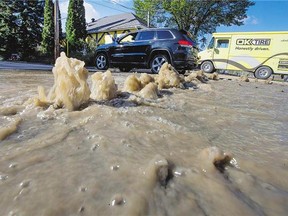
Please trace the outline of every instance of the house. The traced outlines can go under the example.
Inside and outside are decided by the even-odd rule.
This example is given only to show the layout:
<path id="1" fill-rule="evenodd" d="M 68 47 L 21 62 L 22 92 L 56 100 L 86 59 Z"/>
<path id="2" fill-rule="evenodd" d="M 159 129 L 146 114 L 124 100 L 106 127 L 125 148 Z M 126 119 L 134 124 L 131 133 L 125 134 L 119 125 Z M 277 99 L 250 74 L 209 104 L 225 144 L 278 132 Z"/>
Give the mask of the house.
<path id="1" fill-rule="evenodd" d="M 103 44 L 111 43 L 112 41 L 121 35 L 134 30 L 148 28 L 144 20 L 143 20 L 132 13 L 125 13 L 116 15 L 110 16 L 108 16 L 95 20 L 87 24 L 87 33 L 88 35 L 87 40 L 89 41 L 94 40 L 96 43 L 96 45 Z"/>

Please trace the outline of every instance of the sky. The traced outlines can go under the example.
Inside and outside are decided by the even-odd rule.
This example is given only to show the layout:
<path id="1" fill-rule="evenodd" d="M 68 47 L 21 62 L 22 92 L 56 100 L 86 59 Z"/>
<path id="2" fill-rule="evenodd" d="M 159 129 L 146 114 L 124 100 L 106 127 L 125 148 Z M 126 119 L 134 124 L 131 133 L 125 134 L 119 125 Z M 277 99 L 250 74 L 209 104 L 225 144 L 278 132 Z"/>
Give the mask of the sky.
<path id="1" fill-rule="evenodd" d="M 240 26 L 221 26 L 217 28 L 217 32 L 226 32 L 269 31 L 288 31 L 288 0 L 254 0 L 255 5 L 249 8 L 247 12 L 247 17 L 244 21 L 244 25 Z M 124 13 L 131 12 L 135 12 L 132 10 L 133 6 L 133 0 L 84 0 L 86 22 L 90 22 L 92 18 L 98 19 L 102 17 Z M 67 16 L 68 0 L 59 0 L 59 4 L 60 8 L 63 26 L 65 26 L 65 19 Z"/>

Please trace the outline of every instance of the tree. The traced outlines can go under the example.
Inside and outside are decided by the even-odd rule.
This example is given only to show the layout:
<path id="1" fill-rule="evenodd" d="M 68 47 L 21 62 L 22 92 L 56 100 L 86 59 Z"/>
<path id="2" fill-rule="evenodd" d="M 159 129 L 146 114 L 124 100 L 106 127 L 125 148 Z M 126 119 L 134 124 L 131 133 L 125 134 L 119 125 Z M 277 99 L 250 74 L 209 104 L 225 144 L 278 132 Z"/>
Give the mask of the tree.
<path id="1" fill-rule="evenodd" d="M 68 15 L 66 23 L 66 39 L 70 49 L 75 51 L 83 49 L 82 48 L 82 44 L 85 39 L 87 34 L 86 29 L 85 10 L 84 5 L 84 1 L 82 0 L 71 0 L 69 1 L 68 10 Z"/>
<path id="2" fill-rule="evenodd" d="M 63 33 L 62 29 L 61 16 L 60 8 L 58 6 L 58 12 L 59 18 L 58 16 L 59 20 L 58 23 L 59 21 L 59 40 L 63 40 L 64 38 L 62 31 Z"/>
<path id="3" fill-rule="evenodd" d="M 13 1 L 14 0 L 7 0 L 5 1 L 0 1 L 0 43 L 1 45 L 0 50 L 0 54 L 5 58 L 3 59 L 8 59 L 11 55 L 13 53 L 17 53 L 18 51 L 17 29 L 18 27 L 16 23 L 17 19 L 16 15 L 14 14 Z"/>
<path id="4" fill-rule="evenodd" d="M 134 5 L 134 9 L 136 13 L 136 15 L 144 20 L 148 23 L 148 26 L 153 25 L 151 26 L 156 25 L 159 19 L 159 15 L 157 14 L 161 12 L 161 8 L 159 6 L 161 5 L 160 0 L 134 0 L 133 5 Z M 149 22 L 148 19 L 148 14 L 149 16 Z"/>
<path id="5" fill-rule="evenodd" d="M 157 4 L 158 9 L 164 9 L 166 13 L 162 13 L 162 16 L 165 17 L 166 25 L 171 27 L 176 26 L 180 29 L 186 30 L 192 33 L 196 37 L 201 36 L 205 34 L 215 32 L 217 27 L 221 25 L 227 25 L 225 26 L 236 25 L 242 25 L 246 16 L 247 18 L 246 12 L 249 7 L 254 5 L 255 3 L 249 0 L 216 0 L 218 1 L 210 0 L 201 1 L 197 0 L 164 0 L 160 2 L 158 0 L 154 0 Z M 134 3 L 140 1 L 145 5 L 149 5 L 147 1 L 143 0 L 134 0 Z"/>
<path id="6" fill-rule="evenodd" d="M 1 45 L 3 44 L 1 51 L 4 57 L 7 58 L 11 56 L 11 53 L 18 53 L 22 55 L 22 58 L 27 59 L 34 54 L 39 43 L 40 45 L 43 20 L 43 9 L 44 5 L 42 0 L 24 0 L 20 1 L 10 0 L 6 0 L 4 1 L 0 1 L 1 18 L 0 23 L 0 39 Z"/>
<path id="7" fill-rule="evenodd" d="M 44 17 L 43 18 L 44 2 L 41 0 L 25 0 L 21 1 L 13 1 L 14 14 L 18 17 L 16 21 L 18 27 L 16 32 L 18 43 L 18 49 L 21 54 L 24 60 L 28 60 L 35 55 L 38 46 L 41 42 L 41 35 Z"/>
<path id="8" fill-rule="evenodd" d="M 45 55 L 49 57 L 53 57 L 54 53 L 55 41 L 54 42 L 55 37 L 55 33 L 54 6 L 53 0 L 45 0 L 44 15 L 44 24 L 42 34 L 41 48 L 41 52 Z M 61 15 L 59 8 L 58 7 L 58 12 L 59 18 L 58 23 L 59 21 L 59 39 L 62 40 L 63 38 L 62 32 Z"/>
<path id="9" fill-rule="evenodd" d="M 53 57 L 54 51 L 54 5 L 52 0 L 45 0 L 44 15 L 44 25 L 42 33 L 42 35 L 41 50 L 43 54 L 49 55 L 49 57 Z"/>
<path id="10" fill-rule="evenodd" d="M 181 28 L 191 32 L 193 35 L 198 36 L 209 33 L 212 33 L 216 31 L 216 27 L 223 25 L 229 26 L 234 25 L 242 25 L 244 21 L 243 20 L 247 17 L 246 13 L 248 8 L 249 7 L 255 4 L 255 3 L 249 0 L 220 0 L 216 1 L 210 0 L 211 1 L 179 0 L 163 0 L 163 8 L 169 12 L 172 16 L 169 20 L 175 22 L 179 28 Z"/>

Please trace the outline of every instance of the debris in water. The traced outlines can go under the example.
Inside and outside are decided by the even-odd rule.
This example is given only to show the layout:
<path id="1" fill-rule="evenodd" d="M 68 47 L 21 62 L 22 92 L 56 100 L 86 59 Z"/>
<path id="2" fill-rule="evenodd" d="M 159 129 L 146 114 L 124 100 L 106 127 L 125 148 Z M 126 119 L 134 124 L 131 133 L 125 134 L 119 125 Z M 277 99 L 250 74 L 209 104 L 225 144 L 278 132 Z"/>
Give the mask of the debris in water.
<path id="1" fill-rule="evenodd" d="M 249 79 L 247 74 L 242 75 L 239 79 L 241 80 L 239 81 L 245 82 L 249 82 Z"/>
<path id="2" fill-rule="evenodd" d="M 83 186 L 82 185 L 79 189 L 80 192 L 86 192 L 87 191 L 87 187 Z"/>
<path id="3" fill-rule="evenodd" d="M 152 76 L 147 74 L 148 73 L 142 73 L 140 76 L 139 80 L 140 80 L 142 87 L 143 88 L 150 83 L 155 81 L 153 77 Z"/>
<path id="4" fill-rule="evenodd" d="M 120 194 L 115 194 L 112 198 L 111 202 L 111 206 L 114 206 L 121 205 L 125 204 L 125 201 L 122 195 Z"/>
<path id="5" fill-rule="evenodd" d="M 159 71 L 159 74 L 156 78 L 156 82 L 158 85 L 159 89 L 165 89 L 175 87 L 180 88 L 181 80 L 179 74 L 171 65 L 166 62 L 161 67 Z"/>
<path id="6" fill-rule="evenodd" d="M 0 174 L 0 181 L 6 181 L 4 180 L 8 179 L 8 175 Z"/>
<path id="7" fill-rule="evenodd" d="M 163 186 L 167 184 L 168 172 L 168 162 L 166 159 L 159 155 L 156 155 L 154 159 L 150 161 L 150 163 L 145 172 L 146 179 L 147 178 L 148 178 L 150 182 L 150 184 L 154 184 L 157 182 L 159 182 Z"/>
<path id="8" fill-rule="evenodd" d="M 139 93 L 139 96 L 144 98 L 147 99 L 157 99 L 159 94 L 158 92 L 158 88 L 156 84 L 151 82 L 152 83 L 147 84 Z"/>
<path id="9" fill-rule="evenodd" d="M 30 183 L 30 180 L 23 180 L 25 181 L 21 182 L 19 186 L 21 187 L 19 188 L 25 188 L 29 187 Z"/>
<path id="10" fill-rule="evenodd" d="M 213 146 L 215 147 L 210 147 L 206 148 L 200 152 L 199 156 L 199 160 L 201 160 L 201 161 L 200 165 L 202 170 L 206 172 L 209 171 L 211 172 L 212 171 L 216 169 L 217 169 L 221 172 L 224 172 L 226 166 L 228 166 L 233 158 L 230 154 L 224 152 L 217 147 Z"/>
<path id="11" fill-rule="evenodd" d="M 113 171 L 119 170 L 118 169 L 121 167 L 119 165 L 114 165 L 109 168 Z"/>
<path id="12" fill-rule="evenodd" d="M 99 72 L 94 73 L 91 77 L 92 81 L 92 84 L 91 93 L 90 97 L 95 100 L 110 100 L 116 97 L 117 95 L 117 86 L 115 83 L 115 81 L 111 73 L 111 71 L 107 70 L 105 73 Z"/>
<path id="13" fill-rule="evenodd" d="M 79 210 L 79 213 L 83 213 L 85 211 L 85 207 L 83 206 L 81 206 Z"/>
<path id="14" fill-rule="evenodd" d="M 145 99 L 157 99 L 159 94 L 158 90 L 158 86 L 154 82 L 154 78 L 151 76 L 145 73 L 143 75 L 142 73 L 139 79 L 135 74 L 134 74 L 127 77 L 124 84 L 124 91 L 131 93 L 133 93 Z"/>
<path id="15" fill-rule="evenodd" d="M 195 81 L 199 83 L 199 82 L 202 83 L 206 83 L 208 80 L 207 76 L 202 72 L 204 71 L 199 70 L 199 71 L 191 73 L 189 76 L 185 77 L 185 81 L 188 82 L 190 82 Z"/>
<path id="16" fill-rule="evenodd" d="M 148 211 L 148 201 L 150 200 L 154 190 L 157 185 L 166 186 L 168 180 L 169 174 L 168 161 L 162 156 L 156 155 L 149 163 L 143 172 L 143 175 L 140 175 L 138 180 L 130 187 L 131 193 L 128 193 L 127 198 L 129 201 L 125 207 L 124 211 L 125 211 L 123 215 L 149 215 L 147 211 Z"/>
<path id="17" fill-rule="evenodd" d="M 219 74 L 215 72 L 211 74 L 209 74 L 207 75 L 208 79 L 213 80 L 219 80 Z"/>
<path id="18" fill-rule="evenodd" d="M 20 106 L 15 105 L 11 106 L 5 107 L 0 107 L 0 115 L 4 115 L 7 116 L 12 115 L 16 115 L 16 114 L 24 109 L 24 106 Z"/>
<path id="19" fill-rule="evenodd" d="M 131 74 L 133 75 L 128 76 L 125 81 L 124 85 L 124 89 L 123 90 L 127 92 L 132 93 L 140 91 L 142 88 L 141 82 L 137 77 L 135 74 Z"/>
<path id="20" fill-rule="evenodd" d="M 54 77 L 54 84 L 47 97 L 46 97 L 43 86 L 38 88 L 39 94 L 39 98 L 34 101 L 37 106 L 42 106 L 52 104 L 56 107 L 62 107 L 66 108 L 70 111 L 77 110 L 80 106 L 88 101 L 90 97 L 90 91 L 89 87 L 87 83 L 88 73 L 87 69 L 84 67 L 85 63 L 84 62 L 74 58 L 67 58 L 64 52 L 62 52 L 59 58 L 57 58 L 55 65 L 52 70 Z"/>
<path id="21" fill-rule="evenodd" d="M 9 168 L 15 168 L 19 165 L 16 163 L 11 163 L 9 166 Z"/>
<path id="22" fill-rule="evenodd" d="M 7 137 L 14 133 L 17 129 L 22 120 L 21 118 L 16 118 L 10 119 L 9 117 L 9 123 L 5 126 L 1 128 L 0 129 L 0 141 L 4 140 Z"/>
<path id="23" fill-rule="evenodd" d="M 265 80 L 265 84 L 273 84 L 272 80 L 274 79 L 270 78 L 267 78 L 269 79 Z"/>

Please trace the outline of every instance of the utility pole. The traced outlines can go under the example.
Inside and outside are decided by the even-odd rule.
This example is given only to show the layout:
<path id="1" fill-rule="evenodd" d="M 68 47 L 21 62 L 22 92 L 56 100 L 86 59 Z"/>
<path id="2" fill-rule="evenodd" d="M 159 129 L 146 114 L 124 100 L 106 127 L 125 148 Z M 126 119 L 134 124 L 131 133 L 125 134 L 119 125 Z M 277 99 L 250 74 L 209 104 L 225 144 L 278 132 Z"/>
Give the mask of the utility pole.
<path id="1" fill-rule="evenodd" d="M 150 25 L 150 12 L 148 10 L 147 19 L 147 26 L 149 29 Z"/>
<path id="2" fill-rule="evenodd" d="M 59 56 L 59 13 L 58 15 L 59 11 L 59 1 L 57 0 L 55 0 L 54 7 L 54 27 L 55 25 L 54 36 L 55 44 L 54 48 L 54 52 L 55 62 L 56 60 Z"/>

